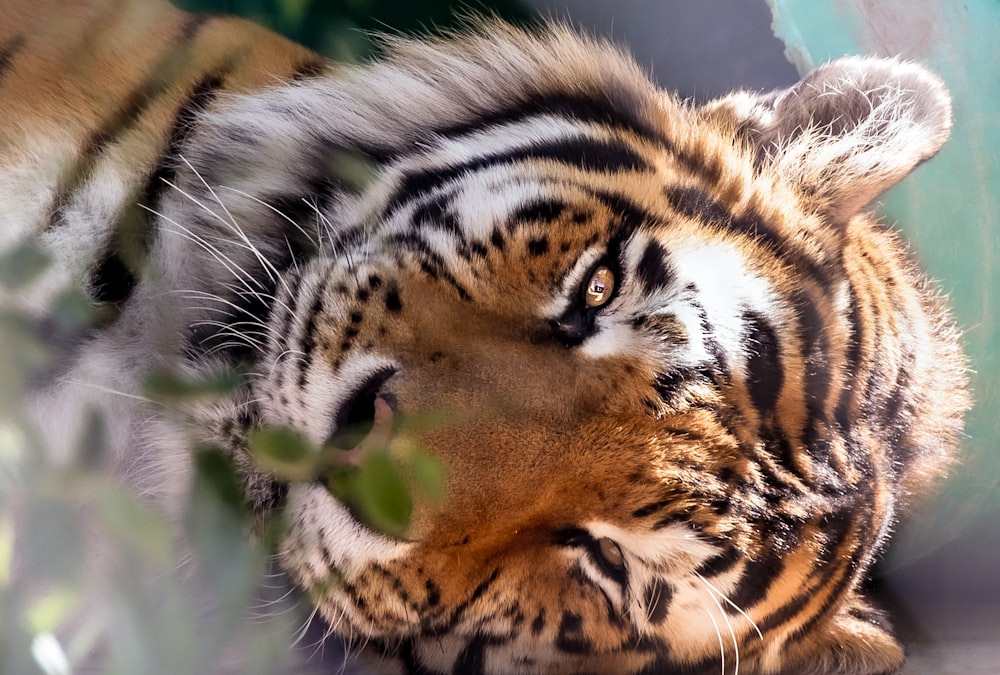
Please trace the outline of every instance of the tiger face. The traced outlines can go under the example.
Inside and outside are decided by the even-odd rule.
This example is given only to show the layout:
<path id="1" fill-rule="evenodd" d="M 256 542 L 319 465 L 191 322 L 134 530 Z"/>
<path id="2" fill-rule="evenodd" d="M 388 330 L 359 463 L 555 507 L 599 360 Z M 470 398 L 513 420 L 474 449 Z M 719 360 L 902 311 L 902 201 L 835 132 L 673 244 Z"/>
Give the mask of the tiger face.
<path id="1" fill-rule="evenodd" d="M 281 546 L 282 565 L 338 633 L 398 659 L 407 672 L 717 672 L 721 671 L 882 673 L 899 666 L 903 653 L 882 617 L 856 588 L 892 524 L 901 499 L 946 465 L 964 405 L 962 364 L 948 320 L 893 236 L 864 215 L 867 204 L 941 146 L 950 125 L 949 101 L 939 81 L 915 65 L 850 58 L 819 69 L 791 90 L 760 97 L 742 92 L 695 109 L 655 89 L 621 53 L 558 29 L 540 38 L 499 26 L 456 43 L 399 43 L 386 63 L 268 93 L 208 119 L 189 149 L 193 172 L 168 208 L 191 223 L 206 220 L 189 202 L 218 202 L 235 222 L 287 232 L 280 208 L 305 195 L 321 231 L 310 255 L 296 254 L 274 286 L 252 392 L 262 423 L 290 426 L 320 445 L 359 422 L 367 432 L 344 456 L 354 462 L 371 447 L 424 448 L 448 467 L 444 504 L 417 499 L 409 527 L 398 539 L 373 531 L 319 482 L 287 485 L 288 528 Z M 360 151 L 377 164 L 374 182 L 353 194 L 323 172 L 330 155 Z M 220 159 L 201 151 L 233 139 L 254 139 Z M 221 198 L 205 188 L 235 181 L 256 187 Z M 287 189 L 270 185 L 277 166 Z"/>
<path id="2" fill-rule="evenodd" d="M 278 551 L 282 565 L 337 634 L 365 645 L 381 666 L 416 673 L 648 672 L 883 673 L 899 667 L 903 650 L 858 587 L 902 505 L 948 467 L 966 407 L 964 363 L 947 311 L 894 236 L 866 213 L 869 204 L 942 146 L 951 125 L 950 102 L 941 82 L 918 66 L 893 60 L 845 59 L 815 70 L 790 89 L 765 95 L 739 93 L 696 107 L 661 91 L 621 51 L 554 26 L 535 34 L 491 23 L 452 40 L 390 41 L 384 61 L 334 70 L 313 62 L 285 85 L 217 97 L 227 72 L 202 75 L 179 106 L 157 170 L 169 179 L 153 195 L 148 267 L 121 301 L 123 318 L 98 339 L 113 347 L 140 334 L 195 373 L 239 364 L 249 374 L 234 400 L 194 411 L 196 434 L 231 451 L 242 471 L 246 501 L 264 511 L 281 502 L 288 524 Z M 266 424 L 289 427 L 318 445 L 336 445 L 345 431 L 364 430 L 340 451 L 347 464 L 378 448 L 402 455 L 418 447 L 446 466 L 443 503 L 416 494 L 409 526 L 396 537 L 371 529 L 320 481 L 281 482 L 251 462 L 245 435 Z M 158 419 L 135 432 L 149 466 L 180 453 Z M 373 173 L 362 185 L 341 172 L 343 158 L 361 158 Z M 178 346 L 156 332 L 175 319 Z"/>

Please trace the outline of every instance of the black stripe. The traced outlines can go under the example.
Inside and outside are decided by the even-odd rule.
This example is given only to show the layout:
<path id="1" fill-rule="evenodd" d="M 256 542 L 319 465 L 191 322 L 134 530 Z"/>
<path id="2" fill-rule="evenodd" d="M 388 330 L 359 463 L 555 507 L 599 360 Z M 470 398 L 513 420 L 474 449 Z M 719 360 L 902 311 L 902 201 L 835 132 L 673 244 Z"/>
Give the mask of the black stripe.
<path id="1" fill-rule="evenodd" d="M 660 398 L 668 405 L 672 405 L 675 401 L 676 396 L 682 389 L 684 384 L 692 381 L 697 378 L 697 373 L 692 369 L 684 367 L 679 367 L 674 370 L 667 373 L 657 373 L 654 381 L 653 386 Z"/>
<path id="2" fill-rule="evenodd" d="M 778 233 L 757 212 L 749 211 L 737 219 L 727 207 L 700 188 L 669 186 L 663 190 L 668 203 L 679 214 L 707 224 L 742 233 L 770 247 L 777 252 L 785 250 L 785 238 Z"/>
<path id="3" fill-rule="evenodd" d="M 817 568 L 819 573 L 810 579 L 819 589 L 829 589 L 830 593 L 822 605 L 794 634 L 793 640 L 808 635 L 808 630 L 827 615 L 828 610 L 843 598 L 843 594 L 856 580 L 854 572 L 857 570 L 864 552 L 864 546 L 857 546 L 853 550 L 849 561 L 844 566 L 831 564 Z M 813 598 L 813 594 L 802 592 L 790 602 L 769 615 L 757 621 L 758 629 L 766 633 L 786 623 L 798 615 Z M 840 572 L 840 578 L 834 581 L 834 577 Z M 835 584 L 830 588 L 831 583 Z"/>
<path id="4" fill-rule="evenodd" d="M 121 304 L 130 296 L 137 283 L 137 279 L 124 260 L 118 249 L 117 241 L 113 241 L 91 273 L 89 282 L 92 289 L 92 299 L 99 303 Z"/>
<path id="5" fill-rule="evenodd" d="M 413 233 L 402 233 L 391 236 L 391 242 L 398 245 L 401 250 L 405 250 L 415 254 L 424 272 L 433 278 L 446 280 L 458 293 L 460 298 L 467 301 L 471 299 L 469 293 L 448 270 L 448 266 L 445 261 L 423 238 Z"/>
<path id="6" fill-rule="evenodd" d="M 194 14 L 181 30 L 186 41 L 169 50 L 148 75 L 145 81 L 129 94 L 121 105 L 117 106 L 113 114 L 96 129 L 84 143 L 80 158 L 64 175 L 60 177 L 47 228 L 51 229 L 60 225 L 63 221 L 61 207 L 91 176 L 95 166 L 105 149 L 136 124 L 146 110 L 170 89 L 179 73 L 183 72 L 190 57 L 189 44 L 204 21 L 204 17 Z"/>
<path id="7" fill-rule="evenodd" d="M 724 205 L 702 189 L 695 187 L 685 187 L 669 186 L 663 190 L 668 204 L 680 214 L 706 224 L 742 234 L 769 248 L 784 259 L 796 266 L 799 270 L 815 279 L 821 287 L 831 287 L 830 271 L 816 261 L 813 256 L 789 239 L 781 232 L 773 227 L 761 214 L 751 209 L 738 218 Z"/>
<path id="8" fill-rule="evenodd" d="M 0 48 L 0 84 L 9 69 L 10 69 L 15 55 L 23 47 L 25 40 L 24 35 L 16 35 Z"/>
<path id="9" fill-rule="evenodd" d="M 455 136 L 469 134 L 485 129 L 512 124 L 534 117 L 550 115 L 585 123 L 602 125 L 627 130 L 644 138 L 668 146 L 668 141 L 650 121 L 637 114 L 643 105 L 640 99 L 628 90 L 603 91 L 597 95 L 572 94 L 565 92 L 556 92 L 535 96 L 527 100 L 518 101 L 509 107 L 479 115 L 467 122 L 437 127 L 435 133 L 446 136 Z"/>
<path id="10" fill-rule="evenodd" d="M 913 426 L 913 420 L 918 418 L 913 413 L 913 403 L 911 399 L 911 382 L 917 359 L 912 351 L 907 351 L 903 356 L 903 360 L 896 372 L 895 382 L 884 402 L 882 414 L 890 437 L 888 440 L 889 446 L 893 451 L 893 458 L 907 468 L 912 461 L 915 448 L 912 444 L 902 442 L 909 434 Z M 902 414 L 908 407 L 907 414 Z M 904 475 L 904 471 L 899 472 Z"/>
<path id="11" fill-rule="evenodd" d="M 690 304 L 697 311 L 699 318 L 699 324 L 703 334 L 703 343 L 707 353 L 714 358 L 716 367 L 717 383 L 728 385 L 732 380 L 732 375 L 729 367 L 727 354 L 721 344 L 716 338 L 716 329 L 709 319 L 705 307 L 695 300 L 689 300 Z"/>
<path id="12" fill-rule="evenodd" d="M 608 225 L 608 235 L 624 241 L 641 227 L 650 227 L 662 222 L 660 218 L 624 194 L 592 189 L 583 185 L 577 185 L 583 192 L 596 199 L 612 213 L 614 218 Z"/>
<path id="13" fill-rule="evenodd" d="M 582 616 L 568 610 L 563 610 L 560 620 L 555 646 L 561 651 L 578 654 L 590 654 L 593 650 L 593 645 L 583 632 L 583 621 Z"/>
<path id="14" fill-rule="evenodd" d="M 799 319 L 799 331 L 803 346 L 805 365 L 805 376 L 804 391 L 810 417 L 825 416 L 825 402 L 829 392 L 831 372 L 829 338 L 827 328 L 817 307 L 817 299 L 805 290 L 800 288 L 795 291 L 792 300 Z"/>
<path id="15" fill-rule="evenodd" d="M 326 289 L 334 272 L 335 266 L 331 265 L 325 274 L 322 280 L 317 286 L 312 302 L 309 308 L 300 348 L 302 352 L 302 357 L 296 361 L 299 365 L 298 388 L 302 389 L 306 383 L 308 373 L 314 358 L 314 352 L 316 345 L 316 321 L 323 309 Z"/>
<path id="16" fill-rule="evenodd" d="M 800 338 L 803 346 L 804 372 L 803 392 L 807 418 L 801 441 L 802 445 L 816 463 L 827 464 L 830 459 L 829 447 L 830 421 L 826 399 L 830 390 L 833 369 L 830 362 L 830 346 L 828 332 L 817 306 L 817 301 L 809 292 L 800 288 L 795 291 L 792 299 L 798 315 Z M 789 449 L 786 464 L 789 469 L 795 470 L 796 465 Z M 822 472 L 814 477 L 822 480 Z"/>
<path id="17" fill-rule="evenodd" d="M 509 222 L 508 231 L 512 231 L 515 226 L 527 222 L 538 222 L 549 223 L 554 221 L 564 214 L 567 209 L 565 202 L 557 199 L 545 199 L 534 201 L 518 209 L 511 218 Z"/>
<path id="18" fill-rule="evenodd" d="M 447 623 L 449 628 L 453 628 L 459 624 L 466 610 L 482 597 L 495 583 L 500 576 L 501 568 L 494 568 L 488 577 L 474 588 L 467 598 L 457 605 Z"/>
<path id="19" fill-rule="evenodd" d="M 654 625 L 659 625 L 664 621 L 668 613 L 669 608 L 673 598 L 673 588 L 666 582 L 662 579 L 656 578 L 644 590 L 644 595 L 647 617 L 649 622 Z"/>
<path id="20" fill-rule="evenodd" d="M 292 270 L 283 277 L 284 285 L 288 290 L 283 301 L 274 305 L 276 311 L 271 312 L 268 321 L 275 335 L 280 336 L 282 343 L 280 353 L 290 353 L 292 336 L 291 323 L 295 319 L 299 301 L 303 299 L 299 290 L 304 279 L 300 270 Z"/>
<path id="21" fill-rule="evenodd" d="M 148 75 L 146 81 L 130 93 L 112 116 L 108 119 L 92 134 L 85 147 L 85 156 L 92 158 L 98 155 L 124 132 L 133 127 L 144 111 L 174 84 L 176 76 L 186 68 L 189 57 L 185 49 L 190 41 L 195 38 L 199 27 L 204 23 L 204 18 L 198 15 L 193 15 L 181 30 L 187 42 L 172 48 Z"/>
<path id="22" fill-rule="evenodd" d="M 765 317 L 752 310 L 745 310 L 741 318 L 745 325 L 742 342 L 747 345 L 747 384 L 751 398 L 762 419 L 762 423 L 767 424 L 774 414 L 779 394 L 783 384 L 784 377 L 776 333 Z"/>
<path id="23" fill-rule="evenodd" d="M 190 128 L 196 111 L 207 104 L 221 84 L 221 79 L 210 75 L 202 79 L 179 108 L 170 132 L 166 149 L 161 155 L 148 178 L 138 201 L 128 203 L 116 221 L 106 252 L 91 273 L 89 281 L 93 299 L 98 302 L 120 305 L 131 295 L 141 276 L 154 238 L 154 224 L 150 213 L 139 205 L 146 205 L 155 210 L 166 181 L 172 181 L 176 159 L 184 136 Z"/>
<path id="24" fill-rule="evenodd" d="M 151 208 L 156 209 L 168 181 L 173 183 L 177 169 L 178 159 L 181 149 L 192 130 L 197 115 L 209 105 L 216 96 L 223 83 L 223 76 L 218 73 L 211 73 L 201 77 L 175 111 L 166 146 L 156 162 L 153 170 L 147 180 L 142 199 L 143 203 Z"/>
<path id="25" fill-rule="evenodd" d="M 612 139 L 597 139 L 585 137 L 575 137 L 542 142 L 502 152 L 482 156 L 476 159 L 438 169 L 414 172 L 405 176 L 383 212 L 383 219 L 388 220 L 390 214 L 415 196 L 424 195 L 448 183 L 466 175 L 494 166 L 530 160 L 550 160 L 589 171 L 613 173 L 624 171 L 648 170 L 649 166 L 643 158 L 623 142 Z"/>
<path id="26" fill-rule="evenodd" d="M 477 632 L 468 642 L 456 658 L 453 670 L 451 672 L 455 675 L 484 675 L 488 672 L 486 668 L 486 658 L 488 649 L 509 642 L 511 638 L 502 638 Z"/>
<path id="27" fill-rule="evenodd" d="M 682 215 L 708 224 L 727 225 L 732 219 L 732 215 L 729 210 L 703 190 L 695 187 L 688 187 L 668 186 L 663 190 L 669 206 Z"/>
<path id="28" fill-rule="evenodd" d="M 744 559 L 742 555 L 734 546 L 727 545 L 724 551 L 710 558 L 701 564 L 694 573 L 707 578 L 712 578 L 728 572 L 735 567 L 737 563 Z"/>
<path id="29" fill-rule="evenodd" d="M 700 157 L 689 153 L 679 148 L 651 121 L 638 112 L 646 108 L 646 97 L 630 89 L 619 89 L 603 90 L 592 95 L 557 92 L 533 96 L 530 100 L 523 100 L 499 111 L 483 113 L 474 119 L 466 122 L 438 127 L 434 132 L 447 136 L 470 134 L 480 130 L 515 123 L 531 117 L 548 115 L 625 130 L 662 147 L 690 171 L 712 183 L 717 183 L 722 173 L 722 167 L 718 159 Z"/>
<path id="30" fill-rule="evenodd" d="M 457 237 L 460 241 L 465 242 L 464 232 L 460 226 L 455 214 L 451 208 L 452 202 L 455 196 L 453 192 L 437 195 L 425 201 L 415 209 L 411 218 L 411 225 L 417 230 L 427 227 L 442 229 Z"/>
<path id="31" fill-rule="evenodd" d="M 844 371 L 848 379 L 843 387 L 834 413 L 835 419 L 841 430 L 846 432 L 853 423 L 849 417 L 853 403 L 861 393 L 853 383 L 859 379 L 859 369 L 861 365 L 861 350 L 865 338 L 863 320 L 856 289 L 853 283 L 848 283 L 850 309 L 847 320 L 849 327 L 848 349 L 845 358 Z"/>
<path id="32" fill-rule="evenodd" d="M 643 284 L 647 293 L 653 293 L 666 288 L 672 284 L 675 278 L 675 272 L 669 261 L 666 250 L 657 241 L 650 241 L 647 246 L 637 267 L 636 271 L 639 279 Z"/>
<path id="33" fill-rule="evenodd" d="M 392 640 L 390 644 L 374 639 L 369 639 L 368 643 L 372 649 L 386 657 L 399 659 L 406 675 L 440 675 L 439 671 L 433 671 L 426 668 L 421 664 L 415 650 L 415 643 L 414 639 Z"/>
<path id="34" fill-rule="evenodd" d="M 669 498 L 659 501 L 650 503 L 636 509 L 632 513 L 632 518 L 645 518 L 655 514 L 676 504 L 676 498 Z"/>
<path id="35" fill-rule="evenodd" d="M 784 557 L 780 551 L 770 550 L 753 560 L 748 560 L 744 567 L 739 581 L 736 586 L 729 594 L 729 598 L 735 606 L 748 610 L 765 598 L 774 582 L 780 575 L 784 568 Z"/>

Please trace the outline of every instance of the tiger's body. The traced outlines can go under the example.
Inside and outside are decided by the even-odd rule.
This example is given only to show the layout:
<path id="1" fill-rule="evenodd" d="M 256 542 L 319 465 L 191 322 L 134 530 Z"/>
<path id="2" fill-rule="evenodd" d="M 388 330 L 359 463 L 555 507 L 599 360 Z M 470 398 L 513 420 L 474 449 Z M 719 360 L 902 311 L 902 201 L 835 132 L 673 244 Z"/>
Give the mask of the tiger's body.
<path id="1" fill-rule="evenodd" d="M 245 498 L 260 513 L 284 507 L 289 523 L 281 544 L 281 564 L 341 635 L 367 643 L 383 667 L 416 673 L 602 672 L 661 673 L 743 672 L 876 674 L 896 670 L 904 655 L 884 618 L 858 588 L 903 506 L 933 485 L 951 463 L 967 401 L 964 361 L 946 308 L 895 236 L 866 213 L 871 201 L 941 147 L 950 127 L 950 101 L 939 80 L 914 64 L 850 58 L 822 67 L 788 90 L 764 96 L 740 92 L 696 108 L 654 87 L 631 60 L 612 47 L 552 26 L 534 35 L 491 22 L 450 40 L 393 41 L 379 63 L 339 68 L 249 23 L 158 8 L 133 14 L 81 1 L 75 11 L 4 3 L 0 7 L 0 200 L 5 244 L 36 236 L 57 262 L 51 274 L 10 299 L 43 321 L 54 290 L 73 283 L 105 310 L 105 322 L 60 344 L 61 359 L 30 400 L 38 417 L 80 420 L 89 404 L 108 412 L 119 472 L 136 490 L 171 510 L 190 481 L 193 442 L 223 446 L 241 468 Z M 252 464 L 245 447 L 246 433 L 265 424 L 290 427 L 319 445 L 358 418 L 394 453 L 419 444 L 449 467 L 444 505 L 416 500 L 409 527 L 399 539 L 368 529 L 319 482 L 282 483 Z M 240 366 L 248 377 L 228 398 L 194 408 L 183 422 L 133 398 L 151 364 L 198 375 Z M 360 157 L 375 169 L 371 181 L 358 189 L 341 168 Z M 50 430 L 52 448 L 68 447 L 80 424 Z M 446 425 L 408 424 L 409 416 L 449 417 Z"/>

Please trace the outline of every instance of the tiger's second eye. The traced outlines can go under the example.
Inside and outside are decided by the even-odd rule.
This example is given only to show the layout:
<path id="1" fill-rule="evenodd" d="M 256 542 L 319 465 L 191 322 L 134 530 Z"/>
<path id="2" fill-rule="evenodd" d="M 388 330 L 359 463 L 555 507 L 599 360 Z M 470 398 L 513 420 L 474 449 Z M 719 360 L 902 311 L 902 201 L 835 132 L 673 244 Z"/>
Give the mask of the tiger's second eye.
<path id="1" fill-rule="evenodd" d="M 601 538 L 597 540 L 599 553 L 606 564 L 615 569 L 622 569 L 624 566 L 624 556 L 622 550 L 615 542 L 608 538 Z"/>
<path id="2" fill-rule="evenodd" d="M 610 298 L 615 286 L 615 278 L 614 274 L 610 268 L 602 265 L 596 268 L 593 272 L 585 290 L 584 298 L 587 308 L 597 308 L 602 306 L 607 303 Z"/>

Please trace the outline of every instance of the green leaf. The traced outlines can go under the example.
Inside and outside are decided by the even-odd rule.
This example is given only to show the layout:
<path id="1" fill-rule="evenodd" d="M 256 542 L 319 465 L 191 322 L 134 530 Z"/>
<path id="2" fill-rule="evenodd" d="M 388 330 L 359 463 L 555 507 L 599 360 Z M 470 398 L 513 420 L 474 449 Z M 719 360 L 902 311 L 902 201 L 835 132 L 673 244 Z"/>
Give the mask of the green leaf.
<path id="1" fill-rule="evenodd" d="M 394 536 L 401 536 L 407 528 L 412 510 L 412 502 L 406 482 L 398 464 L 388 455 L 381 453 L 374 453 L 365 458 L 357 472 L 352 475 L 354 484 L 350 493 L 361 516 L 373 527 L 387 534 Z"/>
<path id="2" fill-rule="evenodd" d="M 29 285 L 51 264 L 51 257 L 37 241 L 29 239 L 21 242 L 12 248 L 0 255 L 0 284 L 9 290 L 17 290 Z"/>
<path id="3" fill-rule="evenodd" d="M 102 523 L 116 547 L 120 550 L 126 547 L 129 551 L 164 565 L 171 559 L 173 535 L 165 516 L 148 504 L 141 501 L 116 486 L 105 483 L 97 483 L 92 486 L 92 495 Z"/>
<path id="4" fill-rule="evenodd" d="M 445 489 L 446 465 L 442 460 L 422 450 L 414 450 L 410 458 L 410 466 L 412 470 L 417 488 L 421 490 L 433 503 L 439 506 L 443 504 L 446 496 Z"/>
<path id="5" fill-rule="evenodd" d="M 165 400 L 186 400 L 215 397 L 230 393 L 238 387 L 242 380 L 242 372 L 238 370 L 230 370 L 221 374 L 198 377 L 166 371 L 161 369 L 151 371 L 144 380 L 144 390 L 150 397 Z"/>
<path id="6" fill-rule="evenodd" d="M 338 149 L 330 149 L 325 160 L 327 168 L 339 181 L 352 191 L 361 192 L 373 181 L 376 174 L 376 165 L 367 157 L 361 153 Z"/>
<path id="7" fill-rule="evenodd" d="M 43 345 L 36 325 L 26 316 L 10 311 L 0 311 L 0 416 L 5 416 L 12 410 L 21 410 L 28 381 L 39 371 L 45 368 L 51 361 L 52 357 Z"/>
<path id="8" fill-rule="evenodd" d="M 195 450 L 195 464 L 200 477 L 214 490 L 223 504 L 237 513 L 242 513 L 244 509 L 244 497 L 232 458 L 215 448 L 205 447 Z"/>
<path id="9" fill-rule="evenodd" d="M 99 312 L 81 289 L 71 288 L 60 292 L 53 300 L 51 313 L 56 333 L 62 335 L 72 335 L 93 326 L 99 319 Z"/>
<path id="10" fill-rule="evenodd" d="M 306 439 L 294 430 L 284 427 L 268 427 L 252 431 L 248 434 L 247 443 L 251 456 L 265 470 L 284 480 L 291 481 L 303 481 L 315 479 L 319 473 L 318 461 L 319 454 Z"/>

